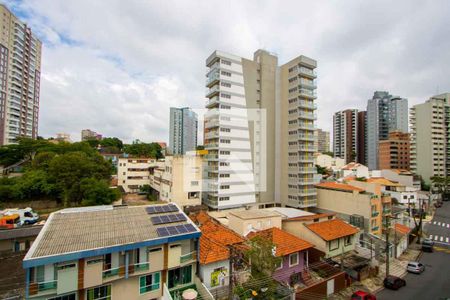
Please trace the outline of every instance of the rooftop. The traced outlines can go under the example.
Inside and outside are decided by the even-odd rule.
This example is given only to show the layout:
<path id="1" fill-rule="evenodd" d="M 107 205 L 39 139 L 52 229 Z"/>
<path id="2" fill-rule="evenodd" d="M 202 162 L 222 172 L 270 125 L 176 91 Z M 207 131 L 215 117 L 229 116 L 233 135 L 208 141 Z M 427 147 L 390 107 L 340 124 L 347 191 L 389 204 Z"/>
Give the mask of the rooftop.
<path id="1" fill-rule="evenodd" d="M 10 229 L 0 230 L 0 240 L 4 240 L 11 239 L 26 237 L 37 236 L 41 230 L 43 226 L 41 225 L 35 225 L 31 226 L 27 226 L 19 228 L 14 229 Z"/>
<path id="2" fill-rule="evenodd" d="M 296 217 L 290 218 L 283 221 L 311 221 L 315 219 L 327 218 L 335 216 L 335 213 L 321 213 L 319 214 L 315 214 L 303 216 Z"/>
<path id="3" fill-rule="evenodd" d="M 230 216 L 231 215 L 235 216 L 241 219 L 257 219 L 262 218 L 277 217 L 281 217 L 281 215 L 277 212 L 273 211 L 261 210 L 255 210 L 257 209 L 251 210 L 243 210 L 230 212 Z"/>
<path id="4" fill-rule="evenodd" d="M 323 240 L 328 241 L 355 234 L 359 231 L 357 228 L 347 223 L 340 219 L 335 219 L 331 220 L 304 225 L 308 228 L 323 239 Z"/>
<path id="5" fill-rule="evenodd" d="M 131 250 L 140 247 L 163 244 L 175 240 L 200 236 L 200 232 L 175 204 L 168 205 L 128 206 L 115 207 L 111 206 L 99 206 L 65 209 L 52 213 L 30 249 L 24 259 L 24 267 L 29 260 L 52 257 L 51 262 L 68 261 L 73 253 L 77 253 L 77 258 L 87 257 L 95 255 L 100 255 L 117 251 Z M 162 228 L 168 228 L 183 224 L 183 230 L 170 230 L 171 234 L 166 229 L 158 230 Z M 174 218 L 170 215 L 181 217 Z"/>
<path id="6" fill-rule="evenodd" d="M 336 190 L 350 192 L 356 191 L 359 192 L 364 192 L 365 190 L 361 188 L 353 186 L 346 184 L 334 182 L 324 182 L 316 185 L 316 187 L 320 188 Z"/>
<path id="7" fill-rule="evenodd" d="M 276 212 L 282 215 L 283 219 L 287 219 L 296 217 L 300 217 L 305 216 L 314 215 L 313 213 L 303 210 L 294 208 L 284 207 L 271 207 L 273 208 L 268 208 L 262 209 L 265 211 L 269 211 Z"/>
<path id="8" fill-rule="evenodd" d="M 377 183 L 386 186 L 404 186 L 400 184 L 387 179 L 383 177 L 373 177 L 366 180 L 368 181 L 366 182 L 371 183 Z"/>
<path id="9" fill-rule="evenodd" d="M 314 247 L 314 245 L 297 237 L 278 228 L 274 227 L 266 230 L 256 232 L 252 232 L 248 234 L 248 238 L 251 239 L 258 236 L 271 240 L 276 247 L 276 256 L 284 256 L 293 253 L 308 249 Z"/>
<path id="10" fill-rule="evenodd" d="M 357 168 L 361 166 L 365 167 L 365 166 L 359 163 L 352 162 L 348 164 L 343 167 L 342 166 L 342 170 L 351 170 Z"/>
<path id="11" fill-rule="evenodd" d="M 402 234 L 406 235 L 404 234 L 408 234 L 410 233 L 412 229 L 407 226 L 406 226 L 402 224 L 397 224 L 396 222 L 395 226 L 395 230 L 399 233 Z"/>

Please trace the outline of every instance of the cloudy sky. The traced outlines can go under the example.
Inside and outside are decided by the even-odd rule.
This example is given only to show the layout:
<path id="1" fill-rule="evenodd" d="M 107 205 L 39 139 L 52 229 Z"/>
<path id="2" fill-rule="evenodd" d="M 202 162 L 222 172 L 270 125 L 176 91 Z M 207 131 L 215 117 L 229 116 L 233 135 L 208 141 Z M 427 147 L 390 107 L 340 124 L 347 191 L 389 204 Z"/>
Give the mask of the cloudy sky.
<path id="1" fill-rule="evenodd" d="M 423 101 L 438 92 L 450 91 L 450 2 L 445 0 L 423 1 L 235 1 L 67 0 L 6 0 L 7 6 L 30 25 L 43 42 L 40 115 L 40 135 L 48 137 L 60 132 L 69 132 L 74 140 L 80 139 L 80 129 L 90 128 L 108 136 L 116 136 L 128 142 L 138 138 L 143 141 L 168 140 L 169 106 L 188 106 L 201 109 L 204 104 L 205 60 L 215 48 L 251 59 L 255 50 L 261 48 L 277 53 L 281 64 L 301 54 L 318 60 L 318 126 L 330 131 L 333 111 L 348 108 L 365 109 L 367 99 L 377 90 L 385 90 L 409 99 L 410 106 Z"/>

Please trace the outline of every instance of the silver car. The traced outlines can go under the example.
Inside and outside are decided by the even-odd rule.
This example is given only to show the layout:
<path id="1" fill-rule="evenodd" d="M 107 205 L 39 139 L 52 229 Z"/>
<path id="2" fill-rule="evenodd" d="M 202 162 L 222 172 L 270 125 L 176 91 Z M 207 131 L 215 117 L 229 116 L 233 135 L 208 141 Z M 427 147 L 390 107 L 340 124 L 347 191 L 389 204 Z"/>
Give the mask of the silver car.
<path id="1" fill-rule="evenodd" d="M 419 274 L 423 272 L 425 270 L 425 266 L 419 262 L 408 262 L 407 269 L 408 272 Z"/>

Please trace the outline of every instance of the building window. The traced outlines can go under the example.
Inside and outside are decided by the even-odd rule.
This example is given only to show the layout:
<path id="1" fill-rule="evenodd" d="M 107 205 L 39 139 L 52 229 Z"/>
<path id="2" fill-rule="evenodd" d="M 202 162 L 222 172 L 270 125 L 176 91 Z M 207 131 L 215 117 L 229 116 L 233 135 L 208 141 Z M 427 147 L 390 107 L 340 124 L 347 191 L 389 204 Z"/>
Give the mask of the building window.
<path id="1" fill-rule="evenodd" d="M 331 251 L 335 250 L 339 248 L 339 239 L 334 239 L 336 240 L 331 240 L 329 243 L 329 250 Z"/>
<path id="2" fill-rule="evenodd" d="M 295 266 L 298 265 L 299 261 L 299 257 L 298 253 L 294 253 L 289 255 L 289 267 Z"/>
<path id="3" fill-rule="evenodd" d="M 168 275 L 168 288 L 170 289 L 179 285 L 186 284 L 188 284 L 192 282 L 192 265 L 187 266 L 171 270 L 169 270 Z"/>
<path id="4" fill-rule="evenodd" d="M 221 70 L 221 75 L 222 75 L 226 76 L 231 77 L 231 73 L 230 72 L 222 71 Z"/>
<path id="5" fill-rule="evenodd" d="M 231 61 L 226 60 L 222 59 L 221 62 L 226 65 L 231 65 Z"/>
<path id="6" fill-rule="evenodd" d="M 111 300 L 111 285 L 106 285 L 108 286 L 102 286 L 90 289 L 87 290 L 87 300 Z"/>
<path id="7" fill-rule="evenodd" d="M 160 288 L 160 272 L 159 272 L 148 275 L 142 276 L 140 278 L 140 289 L 139 287 L 140 294 L 143 294 Z"/>
<path id="8" fill-rule="evenodd" d="M 352 243 L 352 236 L 346 236 L 344 239 L 344 245 L 347 246 L 351 245 Z"/>
<path id="9" fill-rule="evenodd" d="M 283 259 L 280 259 L 279 263 L 276 265 L 276 270 L 279 270 L 283 268 Z"/>
<path id="10" fill-rule="evenodd" d="M 48 300 L 76 300 L 76 294 L 74 293 L 70 294 L 61 296 L 54 297 L 52 298 L 48 298 Z"/>

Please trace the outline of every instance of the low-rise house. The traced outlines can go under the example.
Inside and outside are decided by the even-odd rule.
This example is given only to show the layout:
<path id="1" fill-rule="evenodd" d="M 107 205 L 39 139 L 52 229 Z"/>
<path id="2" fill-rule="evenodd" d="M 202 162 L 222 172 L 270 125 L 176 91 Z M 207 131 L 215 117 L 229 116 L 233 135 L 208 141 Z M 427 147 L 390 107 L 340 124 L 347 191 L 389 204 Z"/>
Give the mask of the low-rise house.
<path id="1" fill-rule="evenodd" d="M 275 211 L 265 210 L 249 209 L 251 210 L 241 210 L 229 212 L 228 217 L 228 227 L 240 235 L 245 236 L 251 232 L 263 230 L 268 229 L 274 227 L 281 228 L 282 215 Z"/>
<path id="2" fill-rule="evenodd" d="M 381 169 L 380 172 L 379 177 L 383 177 L 391 181 L 396 182 L 407 187 L 412 188 L 415 190 L 420 190 L 421 186 L 420 185 L 420 179 L 417 185 L 417 176 L 415 175 L 411 172 L 407 170 L 395 169 Z M 371 175 L 374 176 L 376 175 Z"/>
<path id="3" fill-rule="evenodd" d="M 375 189 L 371 192 L 362 187 L 352 186 L 354 185 L 332 182 L 324 182 L 316 185 L 317 195 L 317 209 L 321 212 L 333 212 L 337 213 L 339 217 L 364 230 L 364 232 L 376 235 L 382 235 L 383 199 L 380 188 Z"/>
<path id="4" fill-rule="evenodd" d="M 409 244 L 409 239 L 412 228 L 409 227 L 405 225 L 399 223 L 395 223 L 394 226 L 394 235 L 393 233 L 394 244 L 396 248 L 395 251 L 395 257 L 398 257 L 397 258 L 408 248 Z"/>
<path id="5" fill-rule="evenodd" d="M 166 205 L 134 206 L 102 206 L 64 209 L 51 214 L 23 261 L 23 266 L 26 271 L 25 291 L 27 299 L 150 299 L 178 297 L 186 288 L 200 289 L 195 282 L 197 263 L 197 246 L 201 232 L 175 204 Z"/>
<path id="6" fill-rule="evenodd" d="M 338 177 L 341 178 L 352 176 L 359 178 L 369 178 L 370 175 L 368 167 L 359 163 L 352 162 L 339 169 L 338 172 Z"/>
<path id="7" fill-rule="evenodd" d="M 41 230 L 43 226 L 41 225 L 35 225 L 31 226 L 27 226 L 19 228 L 3 230 L 0 230 L 0 253 L 9 252 L 16 252 L 28 250 L 31 246 Z"/>
<path id="8" fill-rule="evenodd" d="M 377 183 L 381 185 L 382 192 L 384 192 L 390 195 L 392 199 L 396 199 L 393 201 L 406 206 L 410 205 L 414 206 L 418 204 L 418 197 L 417 190 L 411 187 L 407 187 L 397 182 L 392 181 L 387 179 L 383 177 L 372 177 L 366 180 L 369 183 Z"/>
<path id="9" fill-rule="evenodd" d="M 150 186 L 155 190 L 158 195 L 159 200 L 175 203 L 181 207 L 194 206 L 201 205 L 202 179 L 202 157 L 198 155 L 179 155 L 177 156 L 166 156 L 165 159 L 158 161 L 156 165 L 150 170 Z"/>
<path id="10" fill-rule="evenodd" d="M 278 228 L 275 227 L 256 232 L 249 233 L 248 238 L 251 239 L 255 237 L 261 237 L 272 242 L 275 247 L 275 256 L 283 258 L 279 266 L 272 275 L 273 278 L 279 282 L 292 286 L 299 283 L 301 280 L 301 274 L 304 269 L 308 267 L 308 250 L 314 247 L 314 245 Z"/>
<path id="11" fill-rule="evenodd" d="M 150 184 L 150 168 L 156 165 L 156 159 L 145 157 L 120 157 L 118 163 L 118 186 L 122 187 L 126 193 L 135 193 L 139 192 L 142 186 Z"/>
<path id="12" fill-rule="evenodd" d="M 341 158 L 337 157 L 333 157 L 325 154 L 316 154 L 314 157 L 314 161 L 315 165 L 320 165 L 318 166 L 324 167 L 328 169 L 333 169 L 331 170 L 336 171 L 340 169 L 345 166 L 345 160 Z"/>
<path id="13" fill-rule="evenodd" d="M 328 258 L 352 251 L 355 249 L 355 243 L 359 229 L 351 225 L 340 219 L 334 218 L 333 214 L 317 214 L 317 215 L 294 218 L 283 221 L 283 230 L 284 230 L 314 245 L 316 249 L 317 249 L 324 253 L 324 257 Z"/>

